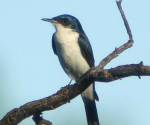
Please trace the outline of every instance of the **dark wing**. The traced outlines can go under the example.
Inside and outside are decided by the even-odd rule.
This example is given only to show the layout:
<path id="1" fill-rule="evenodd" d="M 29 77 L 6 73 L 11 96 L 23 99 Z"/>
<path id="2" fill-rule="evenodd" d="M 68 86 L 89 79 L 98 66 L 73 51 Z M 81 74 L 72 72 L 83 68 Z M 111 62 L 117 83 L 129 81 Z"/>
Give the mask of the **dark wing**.
<path id="1" fill-rule="evenodd" d="M 80 33 L 79 39 L 78 40 L 81 52 L 84 58 L 85 58 L 88 63 L 90 67 L 93 67 L 95 62 L 94 59 L 92 48 L 90 43 L 87 37 L 84 33 Z"/>
<path id="2" fill-rule="evenodd" d="M 57 54 L 56 47 L 55 42 L 56 44 L 56 39 L 54 34 L 53 33 L 52 40 L 52 46 L 54 54 L 58 55 Z"/>

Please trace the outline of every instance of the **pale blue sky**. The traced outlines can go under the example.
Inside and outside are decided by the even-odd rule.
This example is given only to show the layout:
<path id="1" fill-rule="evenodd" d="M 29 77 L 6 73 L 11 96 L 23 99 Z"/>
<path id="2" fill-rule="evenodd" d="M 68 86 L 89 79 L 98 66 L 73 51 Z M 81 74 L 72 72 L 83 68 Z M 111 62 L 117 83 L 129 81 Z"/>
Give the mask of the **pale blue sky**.
<path id="1" fill-rule="evenodd" d="M 117 47 L 125 42 L 128 38 L 123 23 L 116 5 L 115 0 L 94 0 L 96 1 L 80 0 L 71 1 L 65 0 L 45 0 L 41 1 L 33 0 L 23 0 L 25 1 L 15 0 L 11 1 L 7 0 L 3 1 L 1 0 L 0 3 L 0 68 L 0 119 L 10 110 L 32 100 L 39 99 L 50 95 L 68 83 L 69 79 L 60 66 L 57 58 L 53 53 L 51 46 L 51 37 L 55 29 L 49 24 L 40 20 L 41 18 L 46 17 L 50 18 L 62 14 L 70 14 L 76 16 L 80 21 L 90 41 L 93 48 L 96 64 L 100 63 L 100 60 Z M 150 92 L 150 77 L 143 77 L 140 81 L 137 76 L 124 79 L 107 84 L 101 83 L 97 83 L 96 86 L 100 101 L 97 104 L 99 117 L 102 125 L 149 125 L 150 123 L 149 117 L 150 111 L 150 98 L 149 100 Z M 130 24 L 135 42 L 133 47 L 125 52 L 107 66 L 107 68 L 124 64 L 137 63 L 143 61 L 145 65 L 150 65 L 150 61 L 149 54 L 150 48 L 149 44 L 150 40 L 150 18 L 149 14 L 150 10 L 150 0 L 138 1 L 124 0 L 123 5 L 126 14 Z M 43 116 L 51 121 L 56 125 L 78 125 L 76 124 L 86 125 L 86 121 L 83 104 L 79 96 L 67 104 L 53 111 L 44 112 Z M 30 117 L 19 124 L 20 125 L 30 125 L 34 124 Z"/>

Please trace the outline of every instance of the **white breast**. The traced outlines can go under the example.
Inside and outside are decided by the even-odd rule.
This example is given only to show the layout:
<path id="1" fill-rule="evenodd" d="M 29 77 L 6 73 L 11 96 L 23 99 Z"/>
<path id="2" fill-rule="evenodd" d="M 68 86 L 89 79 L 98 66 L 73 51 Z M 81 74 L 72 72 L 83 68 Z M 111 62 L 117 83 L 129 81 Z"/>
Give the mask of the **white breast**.
<path id="1" fill-rule="evenodd" d="M 57 30 L 55 34 L 56 40 L 57 38 L 56 49 L 58 54 L 59 60 L 63 68 L 68 75 L 73 79 L 77 79 L 89 69 L 89 66 L 85 59 L 83 57 L 80 50 L 78 43 L 79 33 L 76 32 L 71 29 L 70 29 L 60 26 L 61 27 L 57 27 Z"/>

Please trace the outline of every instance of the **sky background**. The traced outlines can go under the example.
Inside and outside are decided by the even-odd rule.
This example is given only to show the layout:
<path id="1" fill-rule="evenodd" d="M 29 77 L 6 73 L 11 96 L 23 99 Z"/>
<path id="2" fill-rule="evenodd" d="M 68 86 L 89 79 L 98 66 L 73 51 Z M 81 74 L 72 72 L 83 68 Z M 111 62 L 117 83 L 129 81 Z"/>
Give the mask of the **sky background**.
<path id="1" fill-rule="evenodd" d="M 69 79 L 62 69 L 57 58 L 53 53 L 51 45 L 51 37 L 55 29 L 49 24 L 40 20 L 42 18 L 46 17 L 50 18 L 62 14 L 69 14 L 73 15 L 79 19 L 86 33 L 90 40 L 93 50 L 96 62 L 97 65 L 102 58 L 103 58 L 117 47 L 127 41 L 128 37 L 119 12 L 115 2 L 115 0 L 96 0 L 92 1 L 84 0 L 77 0 L 73 1 L 63 0 L 45 0 L 41 1 L 33 0 L 26 0 L 22 1 L 18 0 L 1 0 L 0 3 L 0 119 L 9 111 L 14 108 L 22 105 L 27 102 L 45 97 L 52 94 L 68 83 Z M 105 84 L 105 83 L 96 83 L 96 89 L 99 96 L 99 102 L 97 102 L 98 113 L 101 125 L 149 125 L 150 123 L 149 117 L 150 111 L 150 77 L 142 77 L 142 79 L 138 79 L 138 77 L 130 77 L 124 79 Z M 150 14 L 149 16 L 150 8 L 150 0 L 139 0 L 135 2 L 134 0 L 124 0 L 122 4 L 132 30 L 135 43 L 133 47 L 122 54 L 116 59 L 111 62 L 106 68 L 114 67 L 119 65 L 137 63 L 143 61 L 145 65 L 150 65 L 149 50 L 150 52 Z M 78 125 L 76 124 L 86 125 L 86 119 L 83 104 L 80 95 L 69 103 L 58 108 L 52 111 L 47 111 L 43 113 L 44 118 L 52 121 L 54 125 Z M 30 117 L 20 123 L 19 125 L 34 125 L 34 124 Z"/>

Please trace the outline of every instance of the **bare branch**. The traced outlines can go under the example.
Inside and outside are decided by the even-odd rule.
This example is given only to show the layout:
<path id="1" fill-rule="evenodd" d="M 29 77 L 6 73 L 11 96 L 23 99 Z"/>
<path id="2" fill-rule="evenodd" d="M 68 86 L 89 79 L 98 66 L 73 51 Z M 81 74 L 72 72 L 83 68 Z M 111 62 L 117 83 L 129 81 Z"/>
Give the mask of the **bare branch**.
<path id="1" fill-rule="evenodd" d="M 70 102 L 70 100 L 77 96 L 85 90 L 93 81 L 108 82 L 116 80 L 130 76 L 150 76 L 150 66 L 144 66 L 140 63 L 141 64 L 133 64 L 120 66 L 113 68 L 105 70 L 98 71 L 97 68 L 93 68 L 88 71 L 84 76 L 79 79 L 78 84 L 70 85 L 64 87 L 60 90 L 54 94 L 48 97 L 38 100 L 27 103 L 18 108 L 16 108 L 6 114 L 6 116 L 1 120 L 0 121 L 0 125 L 15 125 L 22 121 L 24 119 L 39 112 L 42 112 L 48 110 L 52 110 L 67 103 L 68 102 Z"/>
<path id="2" fill-rule="evenodd" d="M 115 58 L 120 54 L 129 48 L 132 47 L 133 43 L 133 39 L 131 30 L 125 15 L 121 5 L 122 1 L 123 0 L 118 0 L 120 1 L 116 1 L 117 5 L 123 20 L 125 26 L 127 31 L 128 37 L 129 35 L 129 40 L 124 44 L 122 45 L 118 48 L 117 48 L 111 53 L 100 62 L 99 67 L 101 69 L 103 69 L 109 62 Z"/>
<path id="3" fill-rule="evenodd" d="M 128 22 L 125 15 L 121 5 L 122 1 L 123 0 L 118 0 L 120 1 L 116 1 L 117 5 L 121 15 L 124 22 L 125 28 L 126 26 L 127 33 L 129 37 L 130 40 L 133 41 L 132 33 Z"/>
<path id="4" fill-rule="evenodd" d="M 100 68 L 98 69 L 102 69 L 115 58 L 120 54 L 129 48 L 132 47 L 133 43 L 130 39 L 128 42 L 122 45 L 118 48 L 114 48 L 116 49 L 101 61 L 98 67 Z"/>
<path id="5" fill-rule="evenodd" d="M 133 76 L 139 76 L 137 77 L 146 76 L 150 76 L 150 66 L 145 66 L 141 65 L 141 63 L 137 64 L 124 65 L 120 66 L 106 70 L 105 70 L 98 72 L 98 76 L 101 76 L 99 77 L 93 78 L 97 81 L 102 82 L 110 82 L 112 81 L 121 79 L 126 77 Z"/>

